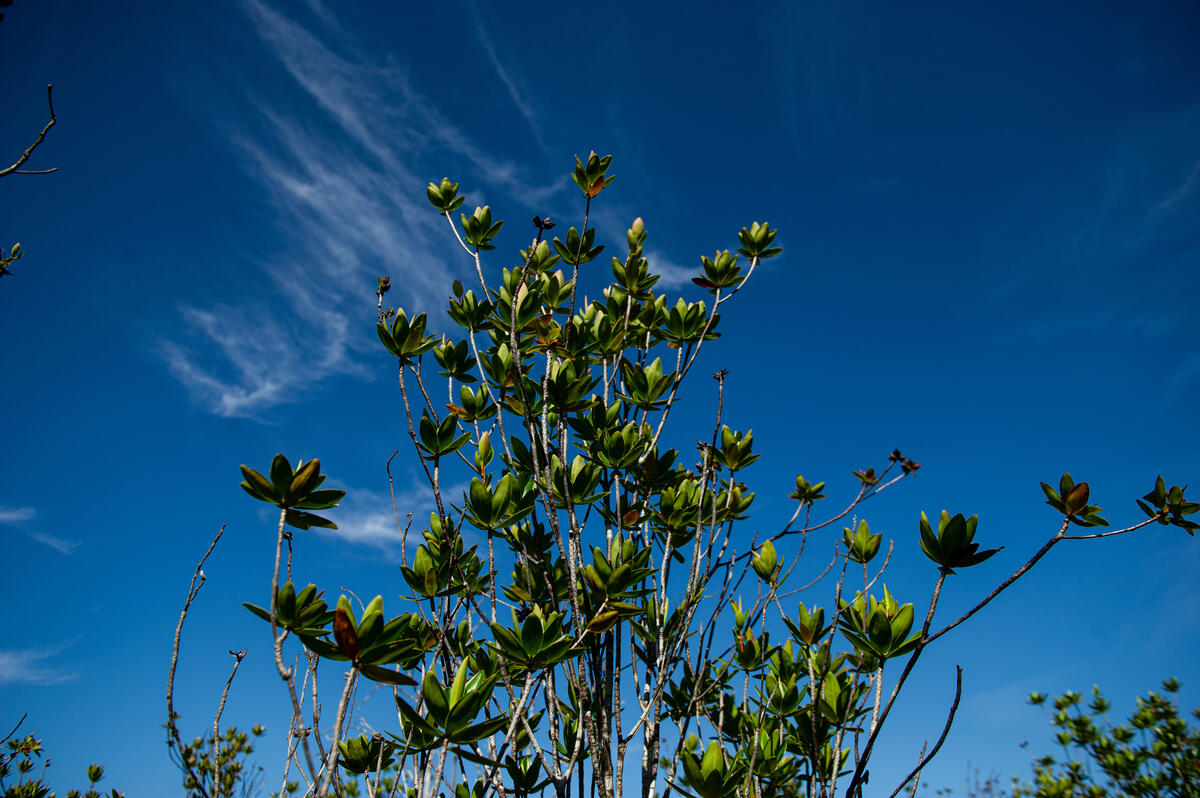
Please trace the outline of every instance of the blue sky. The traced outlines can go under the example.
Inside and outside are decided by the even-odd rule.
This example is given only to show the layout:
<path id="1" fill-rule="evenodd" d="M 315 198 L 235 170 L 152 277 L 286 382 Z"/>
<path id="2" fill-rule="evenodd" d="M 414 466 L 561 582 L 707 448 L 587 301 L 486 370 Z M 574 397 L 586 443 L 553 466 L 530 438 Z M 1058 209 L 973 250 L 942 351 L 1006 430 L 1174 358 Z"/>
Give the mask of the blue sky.
<path id="1" fill-rule="evenodd" d="M 649 257 L 669 290 L 696 300 L 699 255 L 734 246 L 736 230 L 758 218 L 778 226 L 785 253 L 762 269 L 727 311 L 703 371 L 729 367 L 726 419 L 754 432 L 763 457 L 745 476 L 761 496 L 747 530 L 779 527 L 796 473 L 828 481 L 834 496 L 852 492 L 850 469 L 879 464 L 894 446 L 924 464 L 918 476 L 863 510 L 872 527 L 898 539 L 888 587 L 923 606 L 935 574 L 916 546 L 919 511 L 980 513 L 980 539 L 1005 551 L 954 580 L 941 612 L 969 607 L 1056 530 L 1037 484 L 1070 469 L 1117 523 L 1139 518 L 1134 502 L 1162 472 L 1170 482 L 1200 484 L 1195 413 L 1200 357 L 1193 299 L 1200 288 L 1200 20 L 1194 3 L 964 4 L 611 4 L 597 10 L 479 4 L 158 3 L 89 4 L 17 0 L 0 23 L 0 157 L 16 158 L 46 120 L 44 84 L 53 81 L 59 122 L 28 166 L 58 173 L 0 179 L 0 244 L 22 243 L 27 254 L 0 283 L 4 412 L 0 419 L 0 595 L 11 620 L 0 648 L 0 722 L 24 713 L 53 754 L 52 783 L 75 787 L 88 761 L 105 762 L 108 784 L 141 796 L 178 790 L 160 730 L 171 633 L 195 562 L 220 524 L 228 525 L 186 632 L 179 682 L 185 729 L 199 734 L 223 684 L 230 648 L 250 647 L 225 719 L 278 730 L 261 748 L 271 784 L 287 709 L 269 660 L 269 635 L 239 602 L 264 599 L 273 525 L 237 487 L 240 462 L 265 467 L 274 451 L 319 458 L 349 496 L 336 517 L 342 532 L 303 540 L 299 574 L 327 588 L 393 596 L 401 590 L 383 461 L 406 442 L 392 364 L 373 335 L 375 276 L 392 275 L 392 302 L 439 317 L 450 282 L 471 267 L 423 196 L 425 183 L 448 175 L 509 223 L 491 268 L 509 265 L 533 213 L 579 224 L 580 205 L 567 176 L 574 153 L 613 153 L 616 178 L 593 214 L 600 238 L 616 244 L 635 215 L 646 219 Z M 872 785 L 900 775 L 941 727 L 957 664 L 964 666 L 965 696 L 956 727 L 927 780 L 958 787 L 967 762 L 1005 775 L 1029 772 L 1022 740 L 1049 751 L 1049 726 L 1023 696 L 1100 684 L 1124 711 L 1134 695 L 1176 674 L 1191 706 L 1197 698 L 1200 545 L 1177 530 L 1156 528 L 1110 540 L 1062 546 L 994 606 L 928 651 L 873 769 Z M 711 398 L 700 383 L 674 423 L 683 443 L 710 427 Z M 421 513 L 430 505 L 410 458 L 397 471 L 401 502 Z"/>

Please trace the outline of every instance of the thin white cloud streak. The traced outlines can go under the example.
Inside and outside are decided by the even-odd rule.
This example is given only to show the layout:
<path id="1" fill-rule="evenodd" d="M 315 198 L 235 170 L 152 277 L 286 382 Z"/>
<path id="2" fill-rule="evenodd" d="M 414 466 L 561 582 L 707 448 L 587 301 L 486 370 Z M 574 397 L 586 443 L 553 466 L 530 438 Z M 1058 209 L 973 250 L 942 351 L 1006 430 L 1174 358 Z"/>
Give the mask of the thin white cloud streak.
<path id="1" fill-rule="evenodd" d="M 397 491 L 396 510 L 399 514 L 398 523 L 389 495 L 362 489 L 348 491 L 347 497 L 339 508 L 337 519 L 338 530 L 319 530 L 324 535 L 345 542 L 378 548 L 388 552 L 398 550 L 402 544 L 407 513 L 413 512 L 413 524 L 419 528 L 423 523 L 422 519 L 433 506 L 432 496 L 427 487 L 423 490 L 414 482 L 411 486 Z"/>
<path id="2" fill-rule="evenodd" d="M 58 684 L 76 679 L 79 675 L 54 665 L 45 664 L 45 660 L 55 656 L 65 650 L 68 646 L 63 646 L 29 649 L 14 649 L 0 650 L 0 684 L 17 684 L 43 686 Z"/>
<path id="3" fill-rule="evenodd" d="M 813 157 L 813 153 L 823 151 L 839 140 L 851 123 L 849 106 L 854 103 L 856 93 L 846 79 L 843 54 L 845 36 L 842 30 L 842 9 L 838 3 L 800 5 L 788 8 L 773 28 L 780 40 L 778 67 L 774 71 L 779 82 L 788 133 L 796 153 L 803 159 Z"/>
<path id="4" fill-rule="evenodd" d="M 355 52 L 355 61 L 340 56 L 302 27 L 257 0 L 246 0 L 245 5 L 260 36 L 266 41 L 293 79 L 326 111 L 357 144 L 378 157 L 385 167 L 412 177 L 402 161 L 440 144 L 456 155 L 467 158 L 481 175 L 486 175 L 490 182 L 533 203 L 558 192 L 560 185 L 540 186 L 525 182 L 517 165 L 486 154 L 462 128 L 446 119 L 432 100 L 414 89 L 406 71 L 393 65 L 379 67 L 368 64 Z M 416 182 L 420 192 L 406 195 L 423 199 L 423 181 Z M 353 51 L 353 42 L 344 42 L 344 47 Z"/>
<path id="5" fill-rule="evenodd" d="M 31 520 L 35 517 L 36 513 L 35 509 L 31 507 L 12 507 L 0 506 L 0 523 L 5 524 L 15 524 Z"/>
<path id="6" fill-rule="evenodd" d="M 250 97 L 260 115 L 256 129 L 248 123 L 229 135 L 240 164 L 269 195 L 282 229 L 299 231 L 285 251 L 269 255 L 262 270 L 283 302 L 179 308 L 190 336 L 159 341 L 158 352 L 172 375 L 190 390 L 193 399 L 217 415 L 263 420 L 268 409 L 300 398 L 311 387 L 339 374 L 367 375 L 359 356 L 373 346 L 374 277 L 390 273 L 394 290 L 386 299 L 408 308 L 441 307 L 447 283 L 469 265 L 445 223 L 425 202 L 425 179 L 413 171 L 432 156 L 468 163 L 493 186 L 535 203 L 556 193 L 560 187 L 529 185 L 515 165 L 489 156 L 412 86 L 403 68 L 368 64 L 337 26 L 324 26 L 321 33 L 343 38 L 335 43 L 344 56 L 304 27 L 258 0 L 245 0 L 244 8 L 257 33 L 303 92 L 310 111 L 318 111 L 318 122 L 289 112 L 269 97 Z M 329 13 L 318 3 L 311 9 L 322 19 Z"/>
<path id="7" fill-rule="evenodd" d="M 409 523 L 407 516 L 411 513 L 412 521 L 406 538 L 409 549 L 422 542 L 421 530 L 427 527 L 430 514 L 437 511 L 432 492 L 422 476 L 414 473 L 409 475 L 407 483 L 397 487 L 394 508 L 389 494 L 363 489 L 348 490 L 346 498 L 338 509 L 337 530 L 317 530 L 323 535 L 341 541 L 380 549 L 390 554 L 399 551 L 404 540 L 403 530 Z M 465 488 L 465 484 L 442 485 L 443 500 L 457 501 Z"/>
<path id="8" fill-rule="evenodd" d="M 1200 176 L 1200 161 L 1196 161 L 1192 167 L 1188 175 L 1178 187 L 1167 197 L 1155 206 L 1157 211 L 1165 211 L 1170 210 L 1190 196 Z"/>
<path id="9" fill-rule="evenodd" d="M 45 533 L 39 532 L 31 532 L 30 534 L 33 539 L 58 551 L 63 555 L 70 556 L 76 548 L 82 545 L 82 541 L 72 540 L 62 538 Z"/>
<path id="10" fill-rule="evenodd" d="M 692 278 L 701 276 L 701 270 L 699 266 L 688 268 L 680 265 L 673 261 L 657 250 L 647 250 L 645 254 L 651 273 L 661 275 L 655 288 L 666 289 L 675 289 L 690 285 Z"/>
<path id="11" fill-rule="evenodd" d="M 470 14 L 476 35 L 496 74 L 504 85 L 514 105 L 529 125 L 543 151 L 548 149 L 536 114 L 530 101 L 526 98 L 527 90 L 525 82 L 514 68 L 511 73 L 509 68 L 500 58 L 491 39 L 482 22 L 482 18 L 476 3 L 470 2 Z"/>
<path id="12" fill-rule="evenodd" d="M 24 529 L 25 534 L 37 542 L 53 548 L 64 555 L 69 555 L 83 543 L 79 541 L 66 539 L 38 531 Z M 36 508 L 26 506 L 20 507 L 14 507 L 0 506 L 0 524 L 22 528 L 30 521 L 36 517 Z"/>

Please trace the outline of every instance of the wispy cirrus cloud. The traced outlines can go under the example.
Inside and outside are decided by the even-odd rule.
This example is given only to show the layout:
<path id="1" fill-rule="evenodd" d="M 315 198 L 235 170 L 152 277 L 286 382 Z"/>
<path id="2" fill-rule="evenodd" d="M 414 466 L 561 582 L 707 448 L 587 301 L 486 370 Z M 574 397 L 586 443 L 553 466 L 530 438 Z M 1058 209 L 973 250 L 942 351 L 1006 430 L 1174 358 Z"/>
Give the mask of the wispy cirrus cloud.
<path id="1" fill-rule="evenodd" d="M 530 92 L 522 75 L 513 65 L 507 63 L 499 57 L 491 36 L 485 27 L 476 2 L 471 2 L 469 15 L 472 20 L 475 33 L 496 74 L 504 85 L 514 105 L 528 124 L 543 150 L 547 149 L 542 129 L 529 96 Z"/>
<path id="2" fill-rule="evenodd" d="M 1161 201 L 1154 207 L 1157 212 L 1170 211 L 1190 197 L 1200 178 L 1200 159 L 1194 163 L 1184 180 Z"/>
<path id="3" fill-rule="evenodd" d="M 517 165 L 490 155 L 413 86 L 407 70 L 388 59 L 377 65 L 329 19 L 330 11 L 314 0 L 309 9 L 321 22 L 320 35 L 260 0 L 245 0 L 242 7 L 260 39 L 300 90 L 298 108 L 264 96 L 251 96 L 258 119 L 228 133 L 239 164 L 268 195 L 281 229 L 297 231 L 282 250 L 270 254 L 261 268 L 280 302 L 180 308 L 188 334 L 161 341 L 157 350 L 173 375 L 191 390 L 194 399 L 219 416 L 261 418 L 265 410 L 298 397 L 309 387 L 335 375 L 364 375 L 359 356 L 370 345 L 374 277 L 392 272 L 394 292 L 387 299 L 411 308 L 441 305 L 446 285 L 466 267 L 467 259 L 446 261 L 454 237 L 425 201 L 426 164 L 448 159 L 469 165 L 487 186 L 536 203 L 560 191 L 561 184 L 545 186 L 528 183 Z"/>
<path id="4" fill-rule="evenodd" d="M 27 522 L 32 521 L 36 516 L 36 509 L 28 506 L 18 507 L 12 507 L 0 506 L 0 525 L 12 526 L 22 530 L 26 534 L 35 541 L 51 547 L 65 555 L 69 555 L 83 543 L 81 541 L 73 540 L 60 537 L 28 528 Z"/>
<path id="5" fill-rule="evenodd" d="M 14 524 L 32 520 L 35 516 L 36 512 L 34 508 L 30 507 L 12 507 L 0 506 L 0 524 Z"/>
<path id="6" fill-rule="evenodd" d="M 661 276 L 656 286 L 661 289 L 675 289 L 690 285 L 693 278 L 700 276 L 701 272 L 698 266 L 690 268 L 679 265 L 661 252 L 656 250 L 648 250 L 645 255 L 652 272 Z"/>
<path id="7" fill-rule="evenodd" d="M 75 549 L 82 545 L 82 541 L 73 540 L 62 538 L 56 536 L 41 532 L 34 531 L 29 534 L 34 540 L 55 549 L 64 555 L 71 555 Z"/>
<path id="8" fill-rule="evenodd" d="M 410 473 L 405 480 L 397 482 L 394 507 L 391 494 L 361 488 L 350 490 L 338 509 L 336 530 L 316 530 L 322 534 L 342 541 L 381 549 L 388 553 L 398 552 L 405 540 L 404 530 L 408 525 L 407 546 L 412 547 L 422 542 L 420 530 L 427 528 L 429 516 L 436 511 L 435 500 L 427 482 L 416 473 Z M 458 501 L 464 489 L 464 484 L 441 485 L 443 501 Z M 411 525 L 408 518 L 410 513 L 412 517 Z"/>
<path id="9" fill-rule="evenodd" d="M 42 686 L 58 684 L 76 679 L 79 674 L 46 662 L 66 649 L 70 644 L 57 646 L 28 649 L 0 649 L 0 684 L 16 684 Z"/>

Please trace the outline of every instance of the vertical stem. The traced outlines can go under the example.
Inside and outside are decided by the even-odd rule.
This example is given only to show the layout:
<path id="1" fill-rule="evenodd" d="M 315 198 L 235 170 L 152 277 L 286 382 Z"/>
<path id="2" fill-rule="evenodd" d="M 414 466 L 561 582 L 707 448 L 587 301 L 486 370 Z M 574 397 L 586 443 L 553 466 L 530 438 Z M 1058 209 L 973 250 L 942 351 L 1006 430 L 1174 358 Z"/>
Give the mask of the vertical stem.
<path id="1" fill-rule="evenodd" d="M 354 686 L 358 672 L 357 665 L 352 664 L 346 676 L 346 682 L 340 699 L 336 717 L 332 740 L 325 764 L 324 773 L 317 794 L 318 798 L 324 798 L 328 795 L 328 791 L 336 770 L 339 751 L 339 744 L 350 696 Z"/>
<path id="2" fill-rule="evenodd" d="M 293 671 L 284 664 L 282 653 L 282 647 L 285 634 L 279 631 L 277 612 L 277 600 L 283 541 L 286 533 L 286 508 L 281 508 L 278 522 L 273 575 L 270 602 L 270 622 L 273 640 L 273 650 L 276 667 L 280 676 L 287 685 L 293 708 L 293 712 L 290 724 L 290 734 L 299 736 L 310 775 L 315 780 L 317 773 L 315 769 L 307 739 L 308 730 L 302 727 L 302 711 L 295 689 Z"/>

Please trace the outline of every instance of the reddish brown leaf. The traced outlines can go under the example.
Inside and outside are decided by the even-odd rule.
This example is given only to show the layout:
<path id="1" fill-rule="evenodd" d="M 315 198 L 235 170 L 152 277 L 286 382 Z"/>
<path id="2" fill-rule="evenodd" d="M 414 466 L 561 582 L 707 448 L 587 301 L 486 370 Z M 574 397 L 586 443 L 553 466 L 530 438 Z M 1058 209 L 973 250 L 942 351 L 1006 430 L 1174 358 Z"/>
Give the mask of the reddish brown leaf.
<path id="1" fill-rule="evenodd" d="M 1090 489 L 1087 482 L 1080 482 L 1064 497 L 1064 501 L 1069 512 L 1073 514 L 1079 512 L 1087 505 L 1090 493 Z"/>
<path id="2" fill-rule="evenodd" d="M 356 630 L 344 609 L 338 608 L 335 613 L 334 624 L 334 635 L 340 651 L 352 660 L 356 660 L 359 652 L 357 634 Z"/>

